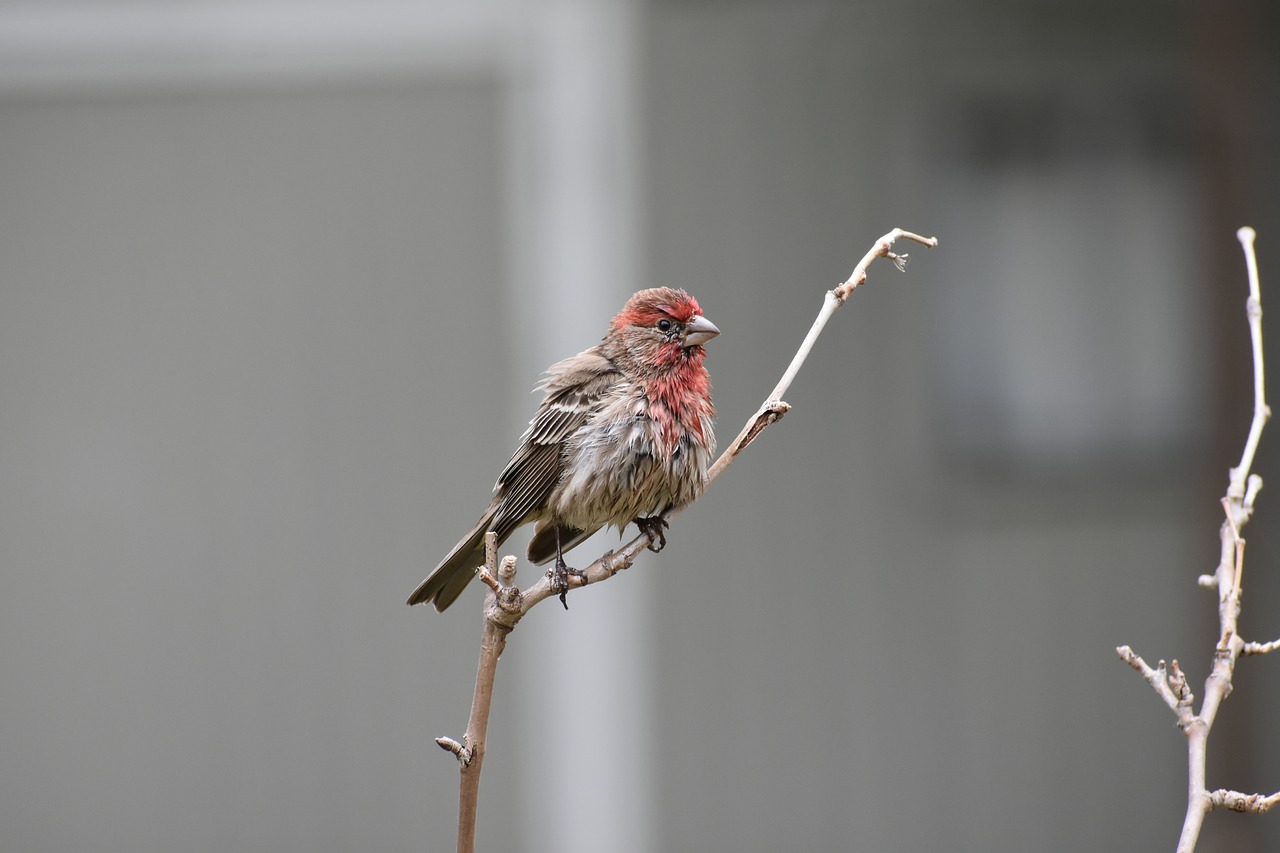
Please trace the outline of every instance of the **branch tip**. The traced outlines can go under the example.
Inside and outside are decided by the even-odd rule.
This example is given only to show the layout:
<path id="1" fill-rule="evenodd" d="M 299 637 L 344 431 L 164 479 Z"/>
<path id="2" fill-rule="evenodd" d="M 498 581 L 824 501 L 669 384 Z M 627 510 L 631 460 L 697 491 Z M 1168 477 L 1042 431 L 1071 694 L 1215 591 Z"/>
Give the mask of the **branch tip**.
<path id="1" fill-rule="evenodd" d="M 503 557 L 499 569 L 499 578 L 502 582 L 504 586 L 510 586 L 515 579 L 516 573 L 517 558 L 513 555 L 508 555 Z"/>
<path id="2" fill-rule="evenodd" d="M 470 764 L 472 757 L 472 751 L 454 739 L 447 737 L 439 737 L 434 740 L 441 748 L 453 754 L 464 767 Z"/>
<path id="3" fill-rule="evenodd" d="M 502 586 L 497 578 L 491 573 L 487 567 L 482 566 L 477 569 L 477 574 L 480 580 L 496 594 L 502 590 Z"/>
<path id="4" fill-rule="evenodd" d="M 1235 812 L 1263 813 L 1280 803 L 1280 792 L 1267 796 L 1259 794 L 1246 794 L 1237 791 L 1222 789 L 1218 789 L 1209 794 L 1210 803 L 1213 808 L 1226 808 Z"/>
<path id="5" fill-rule="evenodd" d="M 838 306 L 844 303 L 855 289 L 867 281 L 867 268 L 876 257 L 884 257 L 892 261 L 899 270 L 904 270 L 908 255 L 898 255 L 892 252 L 891 248 L 898 239 L 908 239 L 930 248 L 936 247 L 938 243 L 937 237 L 926 237 L 898 228 L 894 228 L 878 240 L 855 268 L 847 280 L 830 292 L 836 300 Z"/>
<path id="6" fill-rule="evenodd" d="M 1257 496 L 1263 486 L 1263 480 L 1258 474 L 1251 474 L 1248 479 L 1245 494 L 1243 500 L 1243 506 L 1250 511 L 1253 507 Z M 1269 406 L 1264 413 L 1268 419 L 1270 415 Z"/>
<path id="7" fill-rule="evenodd" d="M 1267 654 L 1280 648 L 1280 638 L 1267 643 L 1247 642 L 1244 643 L 1241 650 L 1241 655 L 1245 656 L 1260 655 Z"/>

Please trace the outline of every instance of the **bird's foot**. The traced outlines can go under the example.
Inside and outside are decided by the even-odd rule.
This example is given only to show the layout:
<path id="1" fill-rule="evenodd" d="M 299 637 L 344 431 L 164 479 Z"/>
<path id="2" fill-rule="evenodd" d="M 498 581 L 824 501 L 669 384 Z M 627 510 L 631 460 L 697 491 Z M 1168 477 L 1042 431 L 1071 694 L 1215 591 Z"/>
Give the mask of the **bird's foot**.
<path id="1" fill-rule="evenodd" d="M 666 546 L 665 529 L 670 526 L 666 519 L 661 516 L 654 516 L 645 518 L 638 518 L 633 521 L 642 533 L 648 537 L 649 541 L 648 549 L 656 553 L 661 551 Z"/>
<path id="2" fill-rule="evenodd" d="M 580 570 L 571 568 L 561 558 L 557 557 L 554 567 L 549 573 L 552 580 L 552 594 L 557 594 L 564 608 L 568 609 L 566 596 L 570 588 L 569 577 L 575 577 L 580 581 L 580 585 L 584 585 L 588 582 L 586 573 Z"/>

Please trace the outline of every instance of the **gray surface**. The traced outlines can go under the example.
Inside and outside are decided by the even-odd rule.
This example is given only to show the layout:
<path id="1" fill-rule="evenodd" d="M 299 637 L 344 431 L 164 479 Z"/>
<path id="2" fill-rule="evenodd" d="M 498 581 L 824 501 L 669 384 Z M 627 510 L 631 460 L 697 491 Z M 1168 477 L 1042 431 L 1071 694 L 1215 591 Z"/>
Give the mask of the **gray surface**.
<path id="1" fill-rule="evenodd" d="M 1275 116 L 1241 119 L 1246 185 L 1228 187 L 1244 210 L 1219 210 L 1223 176 L 1202 131 L 1215 54 L 1188 48 L 1200 23 L 1185 7 L 1134 21 L 1082 16 L 1065 30 L 1056 5 L 926 17 L 924 2 L 881 14 L 820 4 L 710 3 L 657 5 L 644 32 L 649 269 L 655 282 L 688 287 L 723 331 L 709 359 L 725 442 L 773 385 L 830 287 L 890 225 L 940 234 L 939 251 L 918 250 L 905 277 L 882 265 L 832 324 L 788 399 L 796 408 L 673 527 L 669 550 L 602 588 L 576 595 L 569 615 L 541 607 L 511 640 L 497 693 L 480 837 L 485 849 L 521 849 L 517 817 L 532 808 L 626 798 L 628 791 L 544 790 L 515 744 L 527 737 L 646 739 L 659 795 L 652 833 L 658 850 L 1167 850 L 1181 821 L 1184 751 L 1170 714 L 1111 650 L 1126 641 L 1151 659 L 1179 657 L 1199 683 L 1213 639 L 1210 602 L 1193 581 L 1216 558 L 1217 499 L 1247 426 L 1242 276 L 1231 231 L 1246 218 L 1259 229 L 1265 277 L 1280 233 L 1274 165 L 1247 156 L 1276 148 Z M 477 592 L 443 617 L 402 607 L 403 597 L 472 521 L 535 400 L 497 400 L 482 384 L 529 388 L 542 364 L 524 364 L 494 330 L 508 328 L 502 89 L 472 75 L 217 90 L 4 97 L 0 116 L 0 851 L 451 850 L 456 775 L 428 738 L 460 733 L 472 687 Z M 636 586 L 650 602 L 649 697 L 653 732 L 541 719 L 521 706 L 521 681 L 542 666 L 610 666 L 609 633 L 581 636 L 551 662 L 528 654 L 539 634 Z M 1245 661 L 1214 737 L 1209 784 L 1276 790 L 1280 660 Z M 1249 544 L 1245 629 L 1259 640 L 1277 635 L 1273 537 L 1280 524 L 1265 491 Z M 1276 819 L 1211 815 L 1202 851 L 1276 848 Z M 1272 56 L 1243 96 L 1247 105 L 1276 101 Z M 599 335 L 570 330 L 574 347 Z"/>

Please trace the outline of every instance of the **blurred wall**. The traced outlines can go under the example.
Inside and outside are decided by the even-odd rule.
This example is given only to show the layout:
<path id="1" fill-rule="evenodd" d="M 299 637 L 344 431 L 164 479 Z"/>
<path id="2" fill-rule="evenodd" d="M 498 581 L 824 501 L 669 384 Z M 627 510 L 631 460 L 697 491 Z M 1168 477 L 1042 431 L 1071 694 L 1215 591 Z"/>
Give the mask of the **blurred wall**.
<path id="1" fill-rule="evenodd" d="M 1237 461 L 1250 414 L 1244 267 L 1233 233 L 1242 222 L 1276 222 L 1274 150 L 1278 67 L 1261 52 L 1277 21 L 1246 5 L 1233 28 L 1210 23 L 1207 6 L 1039 4 L 706 4 L 659 6 L 653 36 L 655 278 L 692 282 L 727 330 L 711 361 L 723 418 L 731 430 L 771 386 L 829 287 L 876 236 L 895 224 L 941 236 L 937 251 L 914 250 L 905 277 L 883 266 L 834 320 L 788 399 L 797 408 L 725 477 L 725 494 L 711 494 L 691 515 L 700 535 L 661 608 L 661 725 L 670 766 L 664 849 L 1049 850 L 1166 850 L 1175 842 L 1185 802 L 1184 745 L 1165 709 L 1113 654 L 1120 642 L 1206 671 L 1214 638 L 1212 601 L 1193 581 L 1215 563 L 1225 467 Z M 1247 661 L 1216 739 L 1212 781 L 1276 790 L 1276 662 Z M 1268 541 L 1278 528 L 1264 511 L 1250 534 L 1251 630 L 1275 635 L 1276 589 Z M 1274 821 L 1212 815 L 1202 849 L 1274 848 Z M 1222 77 L 1226 38 L 1241 72 Z M 1237 200 L 1224 221 L 1218 199 Z"/>
<path id="2" fill-rule="evenodd" d="M 1184 745 L 1166 709 L 1112 651 L 1127 642 L 1150 659 L 1179 658 L 1200 688 L 1215 637 L 1212 601 L 1193 581 L 1216 560 L 1217 501 L 1247 429 L 1250 400 L 1239 224 L 1258 227 L 1265 296 L 1280 217 L 1276 151 L 1280 20 L 1265 4 L 869 3 L 716 2 L 595 5 L 551 3 L 269 7 L 8 6 L 0 19 L 0 851 L 452 849 L 457 770 L 429 741 L 463 730 L 475 668 L 478 590 L 442 617 L 400 602 L 478 513 L 537 398 L 525 394 L 547 362 L 592 344 L 627 291 L 651 282 L 688 287 L 725 333 L 709 349 L 724 445 L 774 384 L 830 288 L 893 225 L 940 236 L 938 250 L 914 249 L 905 275 L 883 264 L 831 324 L 787 398 L 794 406 L 672 530 L 669 549 L 618 578 L 530 616 L 512 637 L 499 676 L 479 835 L 485 850 L 1166 850 L 1174 844 L 1184 807 Z M 1280 788 L 1280 659 L 1244 660 L 1211 742 L 1210 784 L 1270 792 Z M 1249 536 L 1244 631 L 1260 641 L 1280 635 L 1273 518 L 1265 489 Z M 1200 850 L 1268 850 L 1279 843 L 1275 819 L 1211 814 Z M 1264 434 L 1259 471 L 1274 484 L 1274 455 Z M 602 537 L 579 551 L 584 561 L 615 543 Z"/>

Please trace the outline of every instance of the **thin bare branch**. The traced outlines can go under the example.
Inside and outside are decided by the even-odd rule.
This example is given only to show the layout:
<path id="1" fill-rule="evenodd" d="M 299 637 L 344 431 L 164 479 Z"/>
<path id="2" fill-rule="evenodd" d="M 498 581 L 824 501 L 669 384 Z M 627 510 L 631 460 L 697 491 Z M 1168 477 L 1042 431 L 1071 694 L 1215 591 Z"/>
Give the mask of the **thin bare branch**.
<path id="1" fill-rule="evenodd" d="M 866 282 L 868 266 L 878 257 L 885 257 L 891 260 L 900 271 L 905 268 L 908 255 L 895 255 L 890 251 L 894 243 L 899 239 L 908 239 L 930 248 L 935 248 L 938 244 L 937 237 L 925 237 L 899 228 L 895 228 L 877 241 L 854 269 L 846 281 L 836 288 L 835 295 L 843 303 L 854 290 Z"/>
<path id="2" fill-rule="evenodd" d="M 735 460 L 740 452 L 758 436 L 763 429 L 780 419 L 791 407 L 782 400 L 832 315 L 846 302 L 854 290 L 866 282 L 868 268 L 877 257 L 885 257 L 903 259 L 907 256 L 895 256 L 889 251 L 898 239 L 908 239 L 930 248 L 938 246 L 937 237 L 923 237 L 896 227 L 878 240 L 855 267 L 847 280 L 826 294 L 823 306 L 784 374 L 758 410 L 747 422 L 737 437 L 721 455 L 708 471 L 708 482 L 713 481 Z M 895 263 L 900 270 L 904 267 Z"/>
<path id="3" fill-rule="evenodd" d="M 1175 660 L 1167 676 L 1162 662 L 1154 671 L 1125 645 L 1117 650 L 1121 657 L 1140 673 L 1177 715 L 1188 744 L 1188 802 L 1177 853 L 1193 853 L 1206 814 L 1214 807 L 1253 812 L 1267 811 L 1280 799 L 1280 793 L 1266 797 L 1221 789 L 1210 793 L 1205 785 L 1207 740 L 1222 701 L 1232 692 L 1235 663 L 1242 654 L 1264 654 L 1280 646 L 1280 640 L 1267 644 L 1245 643 L 1238 634 L 1245 544 L 1240 532 L 1251 517 L 1263 481 L 1251 471 L 1261 433 L 1271 414 L 1265 396 L 1261 318 L 1262 314 L 1253 229 L 1241 228 L 1237 234 L 1245 254 L 1250 292 L 1246 307 L 1252 345 L 1254 377 L 1254 414 L 1239 464 L 1229 470 L 1229 486 L 1222 502 L 1225 517 L 1220 527 L 1220 559 L 1213 575 L 1200 575 L 1198 585 L 1218 589 L 1219 635 L 1210 672 L 1205 681 L 1204 697 L 1198 714 L 1193 709 L 1194 699 Z"/>
<path id="4" fill-rule="evenodd" d="M 1228 496 L 1239 500 L 1245 497 L 1246 483 L 1253 461 L 1262 430 L 1270 416 L 1270 410 L 1265 398 L 1265 382 L 1261 318 L 1262 314 L 1259 277 L 1255 249 L 1256 232 L 1251 227 L 1241 227 L 1236 234 L 1244 251 L 1249 282 L 1249 297 L 1245 305 L 1250 327 L 1254 368 L 1254 416 L 1239 465 L 1231 470 Z"/>
<path id="5" fill-rule="evenodd" d="M 511 589 L 503 587 L 497 579 L 503 574 L 514 576 L 514 557 L 509 564 L 504 558 L 502 573 L 497 570 L 497 534 L 489 531 L 485 538 L 486 565 L 479 570 L 480 576 L 490 588 L 485 598 L 485 619 L 472 706 L 463 745 L 449 738 L 437 738 L 437 744 L 458 756 L 460 764 L 460 781 L 457 853 L 474 853 L 480 776 L 483 763 L 496 669 L 511 628 L 502 619 L 494 618 L 495 614 L 510 615 L 501 603 Z"/>

